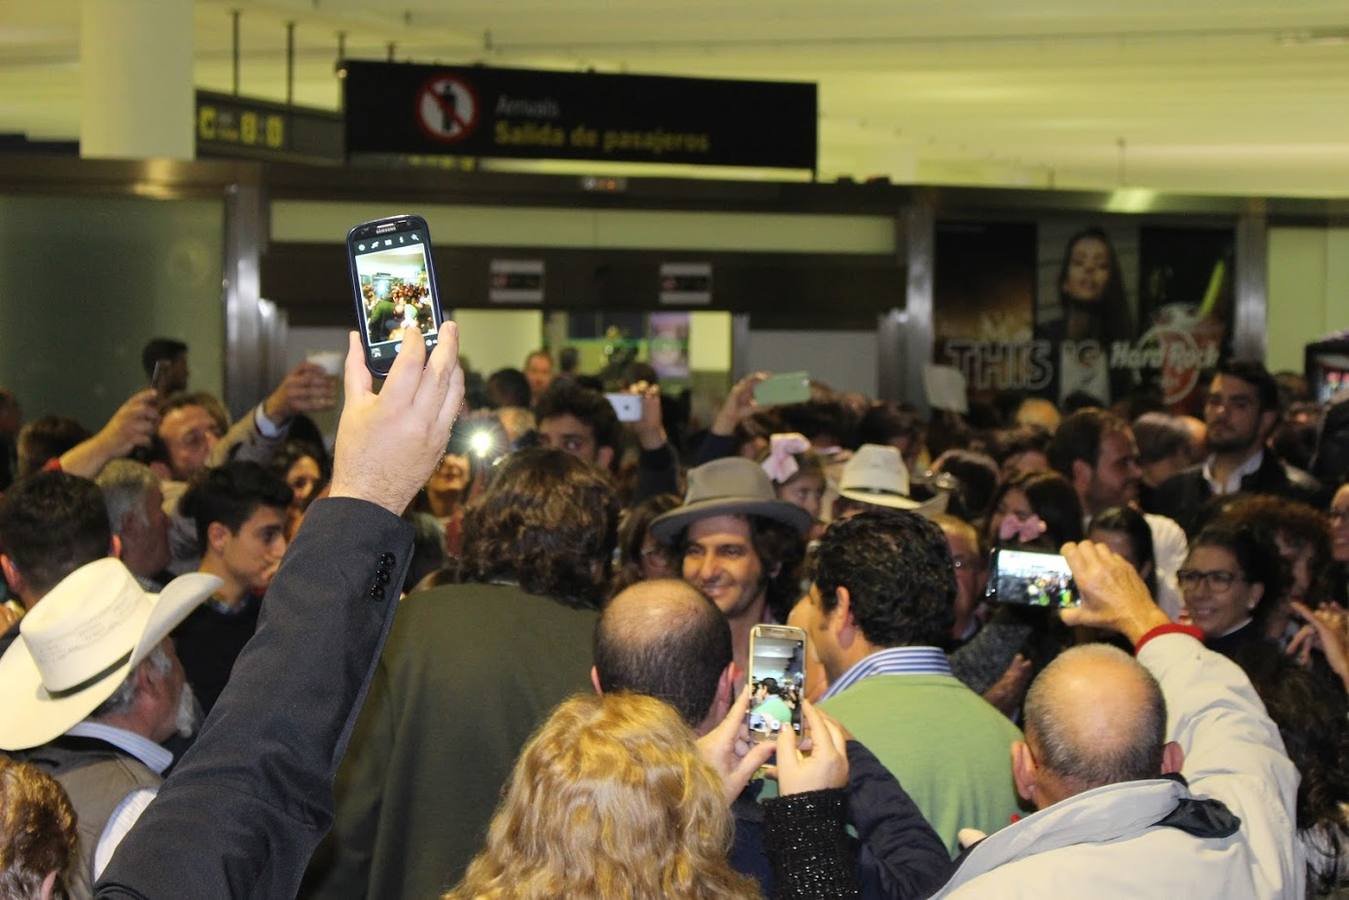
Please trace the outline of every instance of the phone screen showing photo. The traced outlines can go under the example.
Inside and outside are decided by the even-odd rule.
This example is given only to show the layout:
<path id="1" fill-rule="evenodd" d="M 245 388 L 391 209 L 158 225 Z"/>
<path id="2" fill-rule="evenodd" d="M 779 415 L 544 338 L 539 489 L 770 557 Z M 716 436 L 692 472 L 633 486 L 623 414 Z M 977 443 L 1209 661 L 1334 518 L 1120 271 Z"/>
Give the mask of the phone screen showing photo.
<path id="1" fill-rule="evenodd" d="M 790 726 L 799 736 L 801 732 L 801 702 L 804 691 L 804 639 L 756 635 L 753 642 L 753 655 L 750 675 L 751 701 L 748 714 L 748 725 L 752 738 L 759 740 L 775 740 L 782 727 Z"/>
<path id="2" fill-rule="evenodd" d="M 1081 605 L 1066 559 L 1059 554 L 1003 549 L 998 549 L 990 579 L 990 594 L 997 602 L 1033 606 L 1066 608 Z"/>
<path id="3" fill-rule="evenodd" d="M 432 308 L 437 301 L 432 294 L 428 265 L 427 234 L 413 230 L 355 240 L 351 245 L 365 314 L 365 322 L 372 360 L 391 360 L 396 354 L 406 328 L 417 328 L 430 347 L 435 345 L 437 316 Z"/>

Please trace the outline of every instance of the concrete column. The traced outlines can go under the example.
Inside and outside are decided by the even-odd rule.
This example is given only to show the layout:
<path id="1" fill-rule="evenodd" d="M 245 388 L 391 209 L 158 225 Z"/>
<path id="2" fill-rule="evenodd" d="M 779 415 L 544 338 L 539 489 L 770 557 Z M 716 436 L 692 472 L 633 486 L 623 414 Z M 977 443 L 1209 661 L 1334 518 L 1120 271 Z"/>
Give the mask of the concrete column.
<path id="1" fill-rule="evenodd" d="M 190 160 L 194 157 L 193 12 L 192 0 L 82 0 L 80 61 L 81 75 L 81 157 L 138 159 L 156 157 Z"/>

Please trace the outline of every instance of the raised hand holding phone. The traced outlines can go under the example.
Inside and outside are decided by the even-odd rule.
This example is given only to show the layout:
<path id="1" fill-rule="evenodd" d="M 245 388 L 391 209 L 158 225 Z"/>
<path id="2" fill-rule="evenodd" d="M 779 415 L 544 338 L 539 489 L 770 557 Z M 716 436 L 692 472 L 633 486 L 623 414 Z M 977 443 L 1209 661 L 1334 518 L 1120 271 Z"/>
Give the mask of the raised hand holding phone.
<path id="1" fill-rule="evenodd" d="M 728 804 L 738 797 L 755 773 L 774 754 L 774 744 L 765 742 L 748 742 L 742 735 L 743 725 L 751 699 L 750 688 L 746 685 L 721 723 L 709 733 L 699 738 L 697 742 L 701 757 L 721 778 Z"/>
<path id="2" fill-rule="evenodd" d="M 448 321 L 439 329 L 437 345 L 428 358 L 422 341 L 410 341 L 394 361 L 379 394 L 374 394 L 372 377 L 366 366 L 365 349 L 357 332 L 351 332 L 345 371 L 345 401 L 336 438 L 330 497 L 349 497 L 366 500 L 400 516 L 442 458 L 464 396 L 464 379 L 458 357 L 459 348 L 457 325 Z"/>

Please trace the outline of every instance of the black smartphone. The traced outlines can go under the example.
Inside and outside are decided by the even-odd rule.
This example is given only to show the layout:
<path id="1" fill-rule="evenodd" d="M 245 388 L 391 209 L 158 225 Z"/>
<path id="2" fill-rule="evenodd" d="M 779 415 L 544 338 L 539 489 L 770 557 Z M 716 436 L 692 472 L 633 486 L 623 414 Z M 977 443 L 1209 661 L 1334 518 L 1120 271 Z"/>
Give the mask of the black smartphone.
<path id="1" fill-rule="evenodd" d="M 750 633 L 750 674 L 751 701 L 747 714 L 747 725 L 751 738 L 758 741 L 775 740 L 783 727 L 790 726 L 800 737 L 802 716 L 801 703 L 804 696 L 804 663 L 806 635 L 802 629 L 788 626 L 755 625 Z"/>
<path id="2" fill-rule="evenodd" d="M 1080 606 L 1080 598 L 1068 564 L 1062 555 L 1053 553 L 1000 548 L 992 552 L 990 571 L 985 594 L 986 598 L 998 603 L 1045 607 L 1065 608 Z"/>
<path id="3" fill-rule="evenodd" d="M 347 250 L 356 310 L 367 366 L 374 376 L 383 377 L 387 375 L 409 329 L 415 329 L 425 342 L 428 353 L 435 347 L 443 317 L 432 259 L 429 227 L 420 216 L 403 214 L 354 225 L 347 235 Z"/>

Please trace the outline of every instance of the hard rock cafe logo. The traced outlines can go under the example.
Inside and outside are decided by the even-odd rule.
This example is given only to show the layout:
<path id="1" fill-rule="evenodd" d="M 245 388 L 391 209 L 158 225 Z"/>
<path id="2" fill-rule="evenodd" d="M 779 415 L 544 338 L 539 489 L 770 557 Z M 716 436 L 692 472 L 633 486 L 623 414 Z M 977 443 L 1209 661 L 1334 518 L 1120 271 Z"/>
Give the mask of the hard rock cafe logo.
<path id="1" fill-rule="evenodd" d="M 1221 321 L 1197 316 L 1193 307 L 1185 305 L 1168 305 L 1157 313 L 1154 325 L 1135 342 L 1124 340 L 1111 342 L 1105 362 L 1112 369 L 1158 372 L 1165 405 L 1183 402 L 1197 386 L 1202 372 L 1217 364 L 1224 332 Z M 1052 384 L 1054 360 L 1061 358 L 1049 340 L 1037 340 L 1005 343 L 967 340 L 947 340 L 944 351 L 950 363 L 963 371 L 971 388 L 1041 390 Z M 1061 355 L 1091 365 L 1107 354 L 1099 341 L 1063 342 Z"/>

